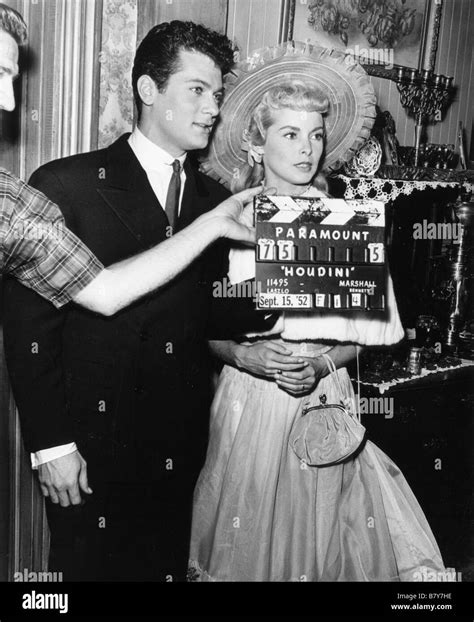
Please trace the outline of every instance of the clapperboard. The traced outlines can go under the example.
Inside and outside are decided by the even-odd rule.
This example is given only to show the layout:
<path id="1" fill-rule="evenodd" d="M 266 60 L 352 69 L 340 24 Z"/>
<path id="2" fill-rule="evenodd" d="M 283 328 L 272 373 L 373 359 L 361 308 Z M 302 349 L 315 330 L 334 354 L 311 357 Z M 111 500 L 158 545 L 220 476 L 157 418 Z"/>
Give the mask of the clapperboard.
<path id="1" fill-rule="evenodd" d="M 255 199 L 255 221 L 257 238 L 256 265 L 257 307 L 261 309 L 323 310 L 360 311 L 381 311 L 385 309 L 386 294 L 385 237 L 385 211 L 383 202 L 368 200 L 363 201 L 322 198 L 304 198 L 284 196 L 260 196 Z"/>

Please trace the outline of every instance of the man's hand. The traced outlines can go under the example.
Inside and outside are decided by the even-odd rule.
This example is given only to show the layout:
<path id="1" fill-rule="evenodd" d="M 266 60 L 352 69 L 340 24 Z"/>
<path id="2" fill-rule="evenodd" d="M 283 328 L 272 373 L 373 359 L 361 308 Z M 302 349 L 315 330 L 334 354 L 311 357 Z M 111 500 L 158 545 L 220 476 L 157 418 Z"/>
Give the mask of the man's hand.
<path id="1" fill-rule="evenodd" d="M 252 215 L 246 214 L 244 219 L 242 218 L 246 205 L 248 210 L 253 212 L 253 198 L 262 192 L 263 186 L 247 189 L 230 197 L 204 216 L 218 220 L 220 236 L 251 245 L 256 241 L 254 226 L 247 226 L 242 220 L 249 222 L 253 221 Z"/>
<path id="2" fill-rule="evenodd" d="M 274 379 L 278 376 L 277 371 L 294 372 L 297 370 L 302 370 L 309 365 L 302 357 L 294 357 L 292 353 L 279 343 L 272 341 L 265 341 L 249 345 L 241 345 L 236 352 L 236 362 L 239 368 L 247 371 L 255 375 Z"/>
<path id="3" fill-rule="evenodd" d="M 44 497 L 49 497 L 52 503 L 59 504 L 63 507 L 67 507 L 71 505 L 79 505 L 82 501 L 80 493 L 80 489 L 87 494 L 93 493 L 88 484 L 87 473 L 87 466 L 86 462 L 78 451 L 42 464 L 38 468 L 39 480 Z"/>

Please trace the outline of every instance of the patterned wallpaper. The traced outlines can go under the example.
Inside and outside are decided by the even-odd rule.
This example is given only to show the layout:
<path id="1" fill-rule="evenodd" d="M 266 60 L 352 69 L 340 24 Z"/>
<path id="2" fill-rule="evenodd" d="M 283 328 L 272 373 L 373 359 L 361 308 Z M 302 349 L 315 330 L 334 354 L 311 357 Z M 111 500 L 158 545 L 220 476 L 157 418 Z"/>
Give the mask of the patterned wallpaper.
<path id="1" fill-rule="evenodd" d="M 98 147 L 102 148 L 108 146 L 123 133 L 131 130 L 133 123 L 133 94 L 131 82 L 131 74 L 137 41 L 137 0 L 104 0 L 101 51 L 99 57 L 101 66 L 100 77 L 99 124 Z"/>

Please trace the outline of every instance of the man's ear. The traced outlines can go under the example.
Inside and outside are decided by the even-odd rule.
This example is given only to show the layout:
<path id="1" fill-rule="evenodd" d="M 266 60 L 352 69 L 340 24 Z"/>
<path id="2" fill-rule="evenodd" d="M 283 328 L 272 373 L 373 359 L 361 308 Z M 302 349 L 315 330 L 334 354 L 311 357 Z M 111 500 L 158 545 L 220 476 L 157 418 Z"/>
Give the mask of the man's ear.
<path id="1" fill-rule="evenodd" d="M 138 93 L 142 102 L 146 106 L 151 106 L 154 102 L 158 91 L 155 83 L 151 77 L 147 75 L 141 75 L 137 82 L 137 87 Z"/>

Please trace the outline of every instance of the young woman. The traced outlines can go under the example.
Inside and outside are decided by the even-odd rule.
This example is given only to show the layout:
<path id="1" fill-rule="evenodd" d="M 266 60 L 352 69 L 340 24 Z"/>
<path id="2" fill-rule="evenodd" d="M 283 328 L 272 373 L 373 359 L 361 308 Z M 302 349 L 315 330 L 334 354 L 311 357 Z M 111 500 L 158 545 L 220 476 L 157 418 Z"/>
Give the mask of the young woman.
<path id="1" fill-rule="evenodd" d="M 309 466 L 298 458 L 290 444 L 291 431 L 306 404 L 317 404 L 321 394 L 334 398 L 334 374 L 329 374 L 325 354 L 333 360 L 344 393 L 355 398 L 345 364 L 356 355 L 356 346 L 348 343 L 356 333 L 347 320 L 337 318 L 340 345 L 312 337 L 322 332 L 318 325 L 329 320 L 321 315 L 292 313 L 280 320 L 270 334 L 248 337 L 242 342 L 211 342 L 214 353 L 224 361 L 211 413 L 210 438 L 207 459 L 195 489 L 189 579 L 204 581 L 377 581 L 416 580 L 423 568 L 443 570 L 443 563 L 436 543 L 422 511 L 398 467 L 370 441 L 349 461 L 323 468 Z M 319 172 L 326 145 L 324 118 L 328 111 L 328 100 L 316 89 L 299 80 L 283 81 L 281 73 L 276 85 L 266 91 L 252 113 L 245 136 L 249 162 L 238 177 L 237 184 L 249 186 L 262 180 L 278 194 L 297 196 L 324 196 L 325 180 Z M 231 251 L 229 276 L 235 282 L 254 276 L 254 251 L 241 249 Z M 388 335 L 386 342 L 398 342 L 403 335 L 390 282 L 389 303 L 392 307 L 392 318 L 382 330 L 378 321 L 373 323 L 374 333 Z M 329 323 L 326 335 L 335 337 Z"/>

